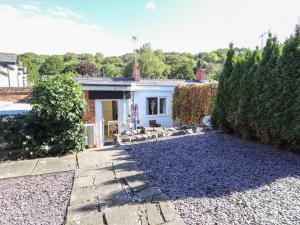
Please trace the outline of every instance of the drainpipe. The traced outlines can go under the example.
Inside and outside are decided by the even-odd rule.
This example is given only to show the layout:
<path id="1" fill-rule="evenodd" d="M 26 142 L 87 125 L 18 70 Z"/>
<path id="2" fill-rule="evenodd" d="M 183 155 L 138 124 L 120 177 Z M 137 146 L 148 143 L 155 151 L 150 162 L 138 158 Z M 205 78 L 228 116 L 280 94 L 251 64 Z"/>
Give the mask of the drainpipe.
<path id="1" fill-rule="evenodd" d="M 126 125 L 126 102 L 125 95 L 125 91 L 123 91 L 123 120 L 124 128 Z"/>
<path id="2" fill-rule="evenodd" d="M 7 66 L 7 70 L 8 80 L 8 86 L 10 87 L 11 86 L 10 83 L 10 79 L 9 68 Z"/>
<path id="3" fill-rule="evenodd" d="M 132 104 L 133 108 L 135 105 L 134 92 L 133 90 L 132 92 Z M 138 128 L 137 127 L 135 122 L 134 125 L 134 129 Z M 130 110 L 131 112 L 131 108 L 132 108 L 131 106 Z M 132 114 L 131 117 L 132 119 Z M 135 117 L 135 119 L 136 119 L 136 118 Z"/>
<path id="4" fill-rule="evenodd" d="M 25 78 L 26 80 L 25 76 L 22 77 L 23 81 L 23 87 L 27 86 L 25 84 Z"/>
<path id="5" fill-rule="evenodd" d="M 18 72 L 17 75 L 17 81 L 18 87 L 20 87 L 19 80 L 20 76 Z"/>

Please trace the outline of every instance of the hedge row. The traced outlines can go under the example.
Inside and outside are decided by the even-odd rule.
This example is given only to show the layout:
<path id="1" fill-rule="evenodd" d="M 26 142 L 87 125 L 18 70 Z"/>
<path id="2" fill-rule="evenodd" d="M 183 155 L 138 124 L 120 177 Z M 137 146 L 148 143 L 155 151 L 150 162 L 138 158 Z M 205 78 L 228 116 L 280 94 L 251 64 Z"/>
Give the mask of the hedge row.
<path id="1" fill-rule="evenodd" d="M 250 139 L 258 139 L 265 143 L 288 147 L 291 150 L 300 151 L 300 30 L 297 26 L 295 34 L 286 40 L 284 44 L 280 44 L 276 38 L 270 34 L 265 46 L 262 50 L 248 51 L 241 54 L 235 52 L 232 43 L 227 54 L 227 58 L 220 78 L 212 119 L 213 126 L 226 132 L 232 132 L 245 138 Z"/>
<path id="2" fill-rule="evenodd" d="M 183 86 L 177 86 L 175 89 L 173 99 L 173 120 L 178 120 L 179 119 L 181 123 L 189 125 L 201 124 L 203 117 L 211 113 L 212 105 L 216 93 L 217 83 L 209 83 L 207 84 L 202 84 Z"/>

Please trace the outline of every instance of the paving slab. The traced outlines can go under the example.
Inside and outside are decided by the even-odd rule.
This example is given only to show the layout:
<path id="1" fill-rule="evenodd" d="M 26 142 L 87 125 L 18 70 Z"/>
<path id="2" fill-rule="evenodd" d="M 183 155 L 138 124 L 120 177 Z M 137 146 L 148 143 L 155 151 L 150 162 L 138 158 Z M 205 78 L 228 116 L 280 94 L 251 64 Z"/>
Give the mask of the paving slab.
<path id="1" fill-rule="evenodd" d="M 69 206 L 67 216 L 67 225 L 103 225 L 103 221 L 102 214 L 99 210 L 96 199 L 92 199 L 90 200 L 74 206 Z"/>
<path id="2" fill-rule="evenodd" d="M 112 163 L 110 162 L 108 163 L 93 165 L 93 168 L 90 168 L 76 169 L 75 177 L 89 176 L 93 175 L 94 176 L 98 173 L 102 174 L 103 171 L 109 171 L 113 174 Z"/>
<path id="3" fill-rule="evenodd" d="M 103 153 L 103 152 L 97 150 L 91 151 L 92 150 L 87 150 L 77 154 L 79 169 L 93 169 L 97 168 L 95 166 L 100 164 L 111 163 L 110 157 Z"/>
<path id="4" fill-rule="evenodd" d="M 162 225 L 168 223 L 174 223 L 174 225 L 180 225 L 185 224 L 176 217 L 174 209 L 169 201 L 168 197 L 163 194 L 160 189 L 149 183 L 143 172 L 138 169 L 136 162 L 132 160 L 124 150 L 118 149 L 106 149 L 102 151 L 88 151 L 77 154 L 79 168 L 76 167 L 74 183 L 67 215 L 67 224 L 80 224 L 131 225 Z M 169 202 L 172 206 L 162 203 Z"/>
<path id="5" fill-rule="evenodd" d="M 138 173 L 135 173 L 130 176 L 128 176 L 124 178 L 129 186 L 134 192 L 138 192 L 144 189 L 151 187 L 152 185 L 153 184 L 149 183 L 145 176 L 140 172 L 136 172 Z"/>
<path id="6" fill-rule="evenodd" d="M 76 155 L 74 154 L 72 155 L 70 155 L 62 157 L 57 157 L 43 158 L 39 159 L 37 164 L 32 173 L 32 175 L 42 174 L 47 173 L 60 172 L 64 171 L 75 170 L 76 168 Z"/>
<path id="7" fill-rule="evenodd" d="M 78 203 L 83 202 L 91 198 L 94 198 L 99 197 L 101 200 L 101 204 L 105 205 L 105 206 L 109 205 L 113 205 L 122 204 L 128 203 L 128 198 L 121 185 L 118 180 L 113 180 L 111 184 L 107 186 L 102 185 L 96 186 L 95 185 L 91 186 L 73 188 L 71 196 L 70 205 L 73 205 Z M 76 179 L 75 177 L 75 181 L 76 183 Z"/>
<path id="8" fill-rule="evenodd" d="M 146 210 L 148 222 L 148 225 L 159 225 L 164 223 L 165 222 L 162 216 L 158 207 L 156 204 L 147 204 L 146 206 Z"/>
<path id="9" fill-rule="evenodd" d="M 80 188 L 93 186 L 94 184 L 94 182 L 95 176 L 91 175 L 92 176 L 85 176 L 77 177 L 74 179 L 73 188 L 74 189 Z"/>
<path id="10" fill-rule="evenodd" d="M 169 201 L 160 201 L 159 204 L 161 211 L 162 214 L 165 219 L 166 223 L 167 222 L 177 221 L 178 223 L 181 222 L 181 218 L 176 214 L 175 215 L 175 210 L 173 204 Z M 182 224 L 184 224 L 183 221 Z"/>
<path id="11" fill-rule="evenodd" d="M 108 194 L 98 196 L 99 203 L 101 210 L 105 210 L 104 211 L 108 208 L 119 206 L 122 206 L 133 202 L 133 199 L 132 201 L 131 196 L 129 196 L 122 190 L 123 191 L 116 192 L 112 192 Z"/>
<path id="12" fill-rule="evenodd" d="M 71 195 L 70 204 L 71 206 L 75 205 L 80 204 L 87 201 L 91 199 L 97 198 L 97 196 L 101 195 L 101 191 L 99 191 L 93 186 L 89 186 L 87 187 L 77 188 L 73 188 L 72 191 Z"/>
<path id="13" fill-rule="evenodd" d="M 32 172 L 36 165 L 38 161 L 38 159 L 33 159 L 35 160 L 26 160 L 10 162 L 0 163 L 0 178 L 9 178 L 22 176 L 26 176 L 31 175 Z"/>
<path id="14" fill-rule="evenodd" d="M 113 173 L 101 172 L 103 173 L 98 173 L 95 175 L 94 186 L 99 189 L 97 190 L 102 190 L 103 194 L 113 192 L 120 191 L 122 188 L 121 184 L 119 180 L 114 178 Z"/>
<path id="15" fill-rule="evenodd" d="M 123 206 L 117 207 L 113 207 L 108 209 L 104 212 L 106 220 L 108 225 L 140 225 L 139 210 L 138 206 L 136 205 L 125 205 Z"/>
<path id="16" fill-rule="evenodd" d="M 154 198 L 158 195 L 162 194 L 162 192 L 159 188 L 155 187 L 150 187 L 143 189 L 136 193 L 137 196 L 143 201 L 152 202 Z"/>

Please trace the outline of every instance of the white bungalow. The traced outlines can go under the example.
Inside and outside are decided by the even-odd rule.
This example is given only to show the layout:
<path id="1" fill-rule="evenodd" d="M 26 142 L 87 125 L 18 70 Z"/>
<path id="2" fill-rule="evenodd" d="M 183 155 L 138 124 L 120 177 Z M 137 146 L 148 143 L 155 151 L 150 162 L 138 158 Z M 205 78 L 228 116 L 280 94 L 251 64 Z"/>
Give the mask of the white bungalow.
<path id="1" fill-rule="evenodd" d="M 140 78 L 138 69 L 133 69 L 133 78 L 78 78 L 78 82 L 82 85 L 85 92 L 85 97 L 88 103 L 88 110 L 83 119 L 88 129 L 88 141 L 89 145 L 94 145 L 101 148 L 107 142 L 112 142 L 112 133 L 120 133 L 133 127 L 148 127 L 152 124 L 160 125 L 167 128 L 173 126 L 172 113 L 172 104 L 174 88 L 178 85 L 195 84 L 197 83 L 206 82 L 204 78 L 205 74 L 205 70 L 199 68 L 196 73 L 196 79 L 192 81 L 188 80 L 174 80 L 162 79 L 153 80 Z"/>

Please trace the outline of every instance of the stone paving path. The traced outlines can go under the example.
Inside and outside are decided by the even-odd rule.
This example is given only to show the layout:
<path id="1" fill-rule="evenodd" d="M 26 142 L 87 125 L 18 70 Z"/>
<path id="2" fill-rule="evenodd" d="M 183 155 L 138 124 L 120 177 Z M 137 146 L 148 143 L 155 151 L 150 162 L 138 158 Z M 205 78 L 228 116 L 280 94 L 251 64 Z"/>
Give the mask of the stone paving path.
<path id="1" fill-rule="evenodd" d="M 173 206 L 167 197 L 158 188 L 153 186 L 147 181 L 142 172 L 138 170 L 136 164 L 125 151 L 120 148 L 97 150 L 89 150 L 73 155 L 57 158 L 47 158 L 31 160 L 27 160 L 0 164 L 0 178 L 4 178 L 33 175 L 63 171 L 75 170 L 75 175 L 72 192 L 67 214 L 66 224 L 71 225 L 157 225 L 185 225 L 180 217 L 176 215 Z"/>

